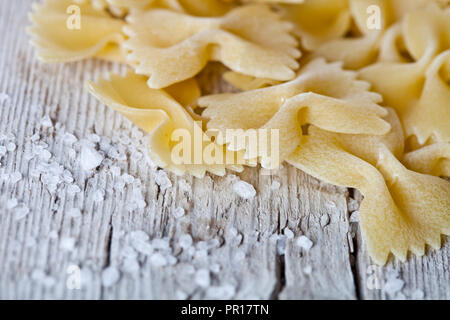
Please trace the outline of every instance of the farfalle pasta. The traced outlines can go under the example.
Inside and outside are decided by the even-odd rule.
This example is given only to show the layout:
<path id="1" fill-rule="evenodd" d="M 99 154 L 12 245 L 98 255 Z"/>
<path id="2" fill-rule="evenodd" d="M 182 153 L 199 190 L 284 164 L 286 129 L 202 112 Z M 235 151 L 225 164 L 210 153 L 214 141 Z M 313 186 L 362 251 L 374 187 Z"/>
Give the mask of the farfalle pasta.
<path id="1" fill-rule="evenodd" d="M 357 81 L 355 72 L 344 71 L 339 63 L 328 64 L 322 59 L 317 59 L 305 66 L 299 73 L 296 79 L 276 86 L 234 94 L 221 94 L 199 98 L 199 106 L 206 108 L 202 115 L 209 119 L 208 127 L 223 131 L 230 128 L 235 129 L 278 129 L 280 133 L 280 159 L 282 160 L 295 150 L 300 143 L 302 135 L 302 125 L 313 124 L 323 129 L 336 132 L 360 134 L 386 134 L 391 127 L 380 117 L 385 116 L 387 111 L 376 104 L 382 100 L 378 94 L 368 91 L 370 85 L 365 82 Z M 262 162 L 265 167 L 272 167 L 263 157 Z M 234 144 L 233 141 L 216 141 L 223 144 Z M 267 154 L 267 150 L 260 147 L 261 152 Z M 231 145 L 232 150 L 237 148 Z"/>
<path id="2" fill-rule="evenodd" d="M 450 9 L 448 0 L 74 0 L 44 0 L 33 6 L 29 31 L 40 58 L 47 62 L 64 62 L 96 57 L 127 64 L 130 68 L 124 76 L 115 74 L 87 84 L 88 90 L 99 100 L 120 113 L 149 134 L 149 157 L 159 166 L 180 175 L 189 174 L 200 178 L 209 173 L 223 176 L 227 170 L 242 171 L 244 166 L 253 166 L 259 163 L 266 168 L 274 168 L 284 160 L 317 178 L 340 186 L 357 188 L 365 196 L 359 209 L 363 239 L 374 262 L 384 264 L 391 253 L 404 262 L 409 251 L 423 256 L 426 244 L 436 249 L 440 246 L 441 234 L 450 235 L 450 183 L 438 176 L 450 177 Z M 223 78 L 244 92 L 203 96 L 195 78 L 210 61 L 218 61 L 228 67 Z M 277 132 L 274 139 L 258 139 L 256 152 L 247 139 L 248 132 Z"/>
<path id="3" fill-rule="evenodd" d="M 327 132 L 314 127 L 310 128 L 308 135 L 303 137 L 302 144 L 286 159 L 289 163 L 319 179 L 337 185 L 357 188 L 365 196 L 359 208 L 363 239 L 373 260 L 380 265 L 385 264 L 391 252 L 402 261 L 406 261 L 408 250 L 421 257 L 425 252 L 425 244 L 437 249 L 441 246 L 441 234 L 450 235 L 450 183 L 440 178 L 411 171 L 404 167 L 398 158 L 402 156 L 404 140 L 401 125 L 395 113 L 391 110 L 387 118 L 393 128 L 390 133 L 384 136 L 350 135 Z"/>
<path id="4" fill-rule="evenodd" d="M 136 73 L 149 76 L 148 85 L 152 88 L 162 88 L 187 79 L 196 75 L 204 68 L 208 61 L 220 61 L 232 70 L 252 76 L 277 80 L 289 80 L 293 78 L 298 64 L 295 59 L 299 57 L 300 53 L 296 48 L 297 43 L 289 33 L 291 27 L 289 23 L 280 21 L 280 17 L 266 6 L 256 5 L 250 5 L 237 8 L 220 18 L 201 18 L 162 9 L 157 9 L 136 13 L 128 18 L 130 25 L 126 27 L 125 32 L 130 38 L 123 44 L 131 52 L 128 56 L 130 63 L 135 66 Z"/>
<path id="5" fill-rule="evenodd" d="M 223 154 L 223 159 L 231 155 L 232 160 L 239 156 L 227 151 L 221 146 L 214 143 L 203 133 L 202 126 L 195 122 L 185 107 L 195 99 L 198 92 L 198 88 L 194 80 L 188 80 L 163 90 L 151 89 L 146 84 L 147 77 L 128 72 L 126 76 L 110 75 L 110 80 L 101 79 L 96 83 L 90 82 L 87 89 L 101 101 L 113 109 L 119 112 L 149 134 L 149 150 L 151 159 L 159 166 L 180 174 L 188 173 L 201 179 L 207 171 L 222 176 L 226 168 L 238 171 L 242 170 L 240 166 L 233 163 L 229 165 L 201 163 L 197 164 L 179 163 L 174 162 L 174 149 L 177 145 L 173 138 L 174 131 L 178 129 L 184 129 L 194 138 L 196 129 L 201 135 L 203 144 L 199 147 L 202 153 L 208 148 L 207 153 Z M 180 92 L 192 93 L 179 96 Z M 195 150 L 190 150 L 193 158 Z M 190 147 L 195 148 L 194 142 Z"/>
<path id="6" fill-rule="evenodd" d="M 29 15 L 33 25 L 27 30 L 31 34 L 32 42 L 38 50 L 38 55 L 40 59 L 46 62 L 65 62 L 81 60 L 92 57 L 96 57 L 119 62 L 124 62 L 125 58 L 122 52 L 121 45 L 125 38 L 122 32 L 124 21 L 114 18 L 106 12 L 98 9 L 94 8 L 91 2 L 78 3 L 70 0 L 44 0 L 42 4 L 33 4 L 33 13 Z"/>

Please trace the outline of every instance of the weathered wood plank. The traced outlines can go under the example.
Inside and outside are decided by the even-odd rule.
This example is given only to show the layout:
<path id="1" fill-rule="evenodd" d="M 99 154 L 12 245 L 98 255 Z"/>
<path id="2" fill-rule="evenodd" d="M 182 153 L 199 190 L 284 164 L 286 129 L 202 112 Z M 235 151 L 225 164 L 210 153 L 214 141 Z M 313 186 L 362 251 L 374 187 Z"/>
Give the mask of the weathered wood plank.
<path id="1" fill-rule="evenodd" d="M 363 298 L 367 299 L 396 298 L 366 288 L 368 260 L 359 237 L 352 241 L 347 209 L 348 191 L 322 183 L 287 165 L 271 175 L 265 175 L 257 168 L 249 168 L 237 176 L 194 178 L 168 175 L 172 186 L 165 190 L 155 182 L 161 171 L 146 160 L 145 137 L 128 121 L 96 101 L 83 90 L 84 82 L 111 71 L 122 72 L 124 67 L 95 60 L 63 65 L 45 65 L 37 62 L 24 30 L 28 23 L 26 14 L 30 7 L 30 0 L 0 2 L 0 32 L 5 35 L 0 44 L 0 93 L 7 93 L 0 101 L 0 133 L 7 136 L 0 141 L 0 147 L 13 143 L 17 147 L 0 159 L 0 299 L 132 299 L 184 299 L 227 298 L 256 299 Z M 410 289 L 422 289 L 426 298 L 449 298 L 449 247 L 447 242 L 445 250 L 431 253 L 423 259 L 414 259 L 403 265 L 396 263 L 380 269 L 380 276 L 385 278 L 394 267 L 402 271 L 400 275 L 405 282 L 404 294 L 408 297 Z M 104 160 L 92 174 L 80 168 L 80 147 L 89 140 L 103 154 Z M 218 77 L 218 65 L 213 65 L 199 76 L 205 93 L 231 90 Z M 253 200 L 242 200 L 231 189 L 237 178 L 253 184 L 258 194 Z M 305 235 L 315 243 L 309 251 L 300 248 L 295 242 L 300 235 Z M 81 273 L 81 290 L 71 290 L 72 281 L 78 267 Z M 183 217 L 176 218 L 175 213 L 180 206 L 187 211 Z M 285 249 L 283 234 L 289 235 L 291 230 L 294 238 L 286 240 Z M 52 190 L 52 179 L 57 179 L 56 190 Z M 272 188 L 273 181 L 280 182 L 280 188 Z M 53 122 L 49 125 L 45 116 L 49 116 Z M 11 199 L 18 199 L 15 206 Z"/>

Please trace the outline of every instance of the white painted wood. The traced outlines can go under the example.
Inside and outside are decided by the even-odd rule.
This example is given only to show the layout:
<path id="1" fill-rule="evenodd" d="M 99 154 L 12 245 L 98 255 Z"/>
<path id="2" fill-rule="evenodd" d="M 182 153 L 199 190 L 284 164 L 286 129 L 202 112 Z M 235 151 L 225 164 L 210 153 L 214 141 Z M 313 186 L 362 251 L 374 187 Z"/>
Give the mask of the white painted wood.
<path id="1" fill-rule="evenodd" d="M 388 295 L 382 290 L 367 288 L 370 263 L 355 225 L 349 223 L 347 208 L 348 190 L 325 184 L 287 165 L 271 176 L 265 175 L 256 168 L 246 169 L 239 177 L 255 186 L 258 195 L 253 200 L 242 200 L 231 190 L 235 175 L 223 177 L 208 176 L 202 179 L 169 175 L 173 187 L 163 191 L 155 182 L 156 169 L 145 160 L 145 144 L 135 137 L 140 133 L 128 121 L 99 103 L 83 89 L 84 82 L 111 71 L 123 71 L 124 67 L 95 60 L 63 65 L 45 65 L 37 61 L 24 30 L 28 23 L 26 15 L 30 8 L 30 0 L 0 1 L 0 92 L 9 95 L 0 100 L 0 136 L 14 134 L 13 142 L 18 147 L 0 159 L 0 299 L 189 299 L 220 298 L 249 299 L 387 299 L 402 297 Z M 429 253 L 425 258 L 414 258 L 404 264 L 392 262 L 377 271 L 384 285 L 391 270 L 398 270 L 405 285 L 401 292 L 408 299 L 416 289 L 422 290 L 425 298 L 448 299 L 450 295 L 448 258 L 450 253 L 448 241 L 442 251 Z M 92 175 L 81 170 L 76 146 L 68 146 L 65 133 L 74 134 L 79 142 L 97 134 L 103 143 L 110 137 L 112 147 L 125 149 L 126 157 L 117 160 L 109 154 Z M 44 178 L 35 174 L 42 160 L 27 158 L 27 148 L 40 144 L 52 154 L 50 161 L 71 173 L 75 182 L 59 184 L 56 192 L 49 192 Z M 131 232 L 143 230 L 156 247 L 155 239 L 162 239 L 169 247 L 162 257 L 177 260 L 173 265 L 158 267 L 159 256 L 130 253 Z M 213 65 L 199 76 L 205 93 L 231 90 L 220 79 L 217 65 Z M 111 171 L 113 165 L 135 178 L 134 183 L 122 188 L 115 186 L 119 180 Z M 82 289 L 69 289 L 72 278 L 68 272 L 75 266 L 81 269 Z M 119 271 L 119 278 L 109 286 L 102 285 L 102 273 L 106 276 L 105 269 Z M 127 210 L 139 189 L 147 205 L 142 209 Z M 308 252 L 296 245 L 296 239 L 304 234 L 314 242 L 313 246 Z M 192 236 L 195 249 L 181 249 L 186 234 Z M 291 230 L 295 239 L 287 239 L 284 255 L 280 235 L 288 234 Z M 178 207 L 186 208 L 186 215 L 178 219 L 173 216 Z M 30 209 L 29 213 L 20 220 L 16 220 L 22 206 Z M 52 119 L 52 127 L 42 126 L 42 118 L 47 115 Z M 72 208 L 80 208 L 81 217 L 71 217 Z M 98 190 L 105 190 L 104 200 L 95 200 Z M 270 189 L 274 179 L 282 184 L 279 190 Z M 127 258 L 137 262 L 137 270 L 133 272 L 127 269 L 133 266 Z M 20 172 L 23 178 L 14 184 L 14 172 Z M 81 189 L 78 193 L 69 192 L 73 183 Z M 9 208 L 14 197 L 20 203 L 14 208 Z M 213 247 L 205 252 L 201 249 L 208 243 Z M 203 275 L 209 269 L 210 283 Z M 31 138 L 37 133 L 40 139 Z M 0 145 L 8 145 L 5 139 Z"/>

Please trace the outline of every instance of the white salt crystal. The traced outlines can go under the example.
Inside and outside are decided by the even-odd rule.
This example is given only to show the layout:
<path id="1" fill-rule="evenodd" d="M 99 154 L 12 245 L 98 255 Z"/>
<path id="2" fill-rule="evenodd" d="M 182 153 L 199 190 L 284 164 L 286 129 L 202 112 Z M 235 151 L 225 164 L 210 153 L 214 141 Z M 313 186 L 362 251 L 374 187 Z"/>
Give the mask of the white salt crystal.
<path id="1" fill-rule="evenodd" d="M 279 181 L 275 180 L 273 182 L 272 180 L 271 189 L 272 190 L 277 190 L 279 189 L 281 185 Z"/>
<path id="2" fill-rule="evenodd" d="M 65 133 L 63 140 L 65 144 L 72 146 L 76 141 L 77 143 L 77 139 L 73 134 L 69 133 Z"/>
<path id="3" fill-rule="evenodd" d="M 30 211 L 29 208 L 24 205 L 21 206 L 16 208 L 15 215 L 15 217 L 14 217 L 16 221 L 20 220 L 24 218 L 28 215 Z"/>
<path id="4" fill-rule="evenodd" d="M 44 149 L 38 149 L 37 152 L 38 152 L 37 155 L 41 161 L 47 162 L 51 159 L 52 155 L 48 150 Z"/>
<path id="5" fill-rule="evenodd" d="M 81 192 L 81 190 L 78 186 L 74 184 L 70 184 L 69 186 L 68 184 L 67 191 L 68 193 L 73 195 L 73 194 Z"/>
<path id="6" fill-rule="evenodd" d="M 125 173 L 125 175 L 124 173 L 121 177 L 126 184 L 130 184 L 134 182 L 133 181 L 136 179 L 134 177 L 130 175 Z"/>
<path id="7" fill-rule="evenodd" d="M 127 257 L 123 260 L 122 266 L 122 270 L 125 272 L 130 273 L 135 273 L 140 270 L 140 266 L 138 262 L 135 258 Z"/>
<path id="8" fill-rule="evenodd" d="M 218 274 L 221 270 L 221 266 L 217 263 L 214 263 L 210 265 L 210 268 L 211 272 Z"/>
<path id="9" fill-rule="evenodd" d="M 236 194 L 241 197 L 245 199 L 251 199 L 256 195 L 256 191 L 254 187 L 250 184 L 244 181 L 239 181 L 233 184 L 233 189 Z"/>
<path id="10" fill-rule="evenodd" d="M 93 197 L 94 202 L 100 202 L 104 201 L 105 193 L 106 192 L 102 189 L 99 189 L 95 191 Z"/>
<path id="11" fill-rule="evenodd" d="M 193 241 L 192 237 L 188 234 L 183 234 L 185 235 L 180 236 L 179 241 L 180 246 L 184 249 L 186 249 L 192 246 Z"/>
<path id="12" fill-rule="evenodd" d="M 73 218 L 77 218 L 81 217 L 81 210 L 77 208 L 73 208 L 68 211 L 68 215 Z"/>
<path id="13" fill-rule="evenodd" d="M 411 298 L 414 300 L 423 300 L 424 298 L 424 292 L 422 290 L 418 289 L 416 290 L 412 293 Z"/>
<path id="14" fill-rule="evenodd" d="M 404 285 L 404 281 L 400 279 L 396 278 L 390 278 L 385 284 L 383 290 L 390 295 L 394 295 L 402 289 Z"/>
<path id="15" fill-rule="evenodd" d="M 155 253 L 151 256 L 150 260 L 151 264 L 156 267 L 162 267 L 167 265 L 167 261 L 165 257 L 160 253 Z"/>
<path id="16" fill-rule="evenodd" d="M 320 218 L 320 224 L 323 228 L 324 227 L 329 224 L 330 220 L 330 218 L 328 214 L 323 214 Z"/>
<path id="17" fill-rule="evenodd" d="M 5 146 L 0 146 L 0 157 L 6 155 L 7 149 Z"/>
<path id="18" fill-rule="evenodd" d="M 307 275 L 310 275 L 312 272 L 312 267 L 309 265 L 303 268 L 303 272 Z"/>
<path id="19" fill-rule="evenodd" d="M 165 239 L 156 238 L 152 240 L 152 245 L 155 249 L 166 250 L 170 249 L 170 247 L 169 242 Z"/>
<path id="20" fill-rule="evenodd" d="M 10 152 L 12 152 L 16 150 L 16 144 L 12 142 L 11 142 L 6 145 L 6 149 Z"/>
<path id="21" fill-rule="evenodd" d="M 182 218 L 185 214 L 185 210 L 182 208 L 181 207 L 177 207 L 174 211 L 174 213 L 173 213 L 175 218 L 177 219 Z"/>
<path id="22" fill-rule="evenodd" d="M 276 246 L 277 248 L 277 253 L 280 255 L 284 255 L 285 253 L 286 243 L 287 237 L 284 235 L 280 235 L 278 238 Z"/>
<path id="23" fill-rule="evenodd" d="M 88 145 L 86 143 L 82 145 L 80 160 L 81 166 L 85 171 L 89 171 L 94 169 L 98 167 L 104 159 L 102 155 L 96 150 L 92 147 Z"/>
<path id="24" fill-rule="evenodd" d="M 175 296 L 177 300 L 186 300 L 188 298 L 188 294 L 180 290 L 178 290 L 175 292 Z"/>
<path id="25" fill-rule="evenodd" d="M 359 215 L 359 211 L 354 211 L 351 215 L 349 221 L 353 223 L 356 223 L 360 221 Z"/>
<path id="26" fill-rule="evenodd" d="M 152 255 L 154 250 L 153 249 L 152 245 L 144 240 L 138 239 L 133 239 L 131 242 L 131 244 L 136 251 L 143 254 L 148 256 Z"/>
<path id="27" fill-rule="evenodd" d="M 178 260 L 174 256 L 170 255 L 169 255 L 166 257 L 168 265 L 174 265 L 176 264 Z"/>
<path id="28" fill-rule="evenodd" d="M 298 237 L 296 241 L 296 244 L 302 248 L 307 251 L 310 250 L 313 245 L 313 243 L 310 239 L 305 236 L 301 235 L 303 236 Z"/>
<path id="29" fill-rule="evenodd" d="M 49 128 L 53 127 L 53 125 L 52 121 L 48 115 L 44 116 L 41 120 L 40 123 L 43 128 Z"/>
<path id="30" fill-rule="evenodd" d="M 118 282 L 120 278 L 120 273 L 118 269 L 112 266 L 109 267 L 105 268 L 102 273 L 102 285 L 105 287 L 110 287 L 117 283 Z"/>
<path id="31" fill-rule="evenodd" d="M 195 274 L 195 283 L 199 286 L 205 288 L 209 286 L 210 284 L 210 274 L 209 270 L 205 269 L 199 269 Z"/>
<path id="32" fill-rule="evenodd" d="M 234 286 L 230 284 L 225 284 L 221 286 L 216 286 L 210 287 L 207 289 L 207 293 L 208 298 L 212 299 L 221 300 L 228 300 L 232 299 L 235 294 L 236 290 Z"/>
<path id="33" fill-rule="evenodd" d="M 136 204 L 138 209 L 142 209 L 146 208 L 147 204 L 145 200 L 141 199 L 140 199 L 138 200 L 137 200 Z"/>
<path id="34" fill-rule="evenodd" d="M 11 183 L 14 184 L 20 181 L 21 179 L 22 181 L 22 175 L 21 173 L 16 171 L 17 172 L 12 173 L 9 178 Z"/>
<path id="35" fill-rule="evenodd" d="M 207 250 L 199 250 L 195 252 L 194 259 L 199 260 L 205 260 L 207 258 L 208 254 Z"/>
<path id="36" fill-rule="evenodd" d="M 74 238 L 68 237 L 64 237 L 66 238 L 62 238 L 60 244 L 60 249 L 62 249 L 64 251 L 70 251 L 74 250 L 76 242 L 76 239 Z"/>
<path id="37" fill-rule="evenodd" d="M 165 171 L 163 170 L 157 170 L 155 176 L 155 182 L 158 184 L 162 191 L 172 187 L 172 184 Z"/>
<path id="38" fill-rule="evenodd" d="M 132 240 L 139 241 L 144 241 L 144 242 L 149 240 L 149 237 L 147 233 L 141 230 L 135 230 L 137 231 L 133 231 L 130 233 L 130 237 Z"/>
<path id="39" fill-rule="evenodd" d="M 284 230 L 283 231 L 285 236 L 289 239 L 293 239 L 294 237 L 294 233 L 288 228 L 284 228 Z"/>
<path id="40" fill-rule="evenodd" d="M 18 203 L 18 200 L 15 198 L 13 198 L 8 200 L 6 205 L 7 207 L 7 209 L 12 209 L 16 207 L 17 207 Z"/>

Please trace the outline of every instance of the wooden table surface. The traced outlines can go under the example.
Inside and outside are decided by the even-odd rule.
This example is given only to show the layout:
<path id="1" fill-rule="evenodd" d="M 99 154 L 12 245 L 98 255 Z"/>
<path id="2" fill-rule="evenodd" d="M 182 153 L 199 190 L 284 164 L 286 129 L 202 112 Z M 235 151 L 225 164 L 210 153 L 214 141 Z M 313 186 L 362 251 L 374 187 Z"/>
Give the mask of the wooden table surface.
<path id="1" fill-rule="evenodd" d="M 242 174 L 219 177 L 208 175 L 203 179 L 167 175 L 172 184 L 166 189 L 157 184 L 166 176 L 147 160 L 145 138 L 130 122 L 98 102 L 84 90 L 84 82 L 113 71 L 122 72 L 125 67 L 95 60 L 59 65 L 48 65 L 38 62 L 25 32 L 31 1 L 26 0 L 4 1 L 0 3 L 0 149 L 7 150 L 0 156 L 0 299 L 358 299 L 450 299 L 449 241 L 443 237 L 444 246 L 440 251 L 429 250 L 424 257 L 410 256 L 406 264 L 391 259 L 384 268 L 372 264 L 364 248 L 357 222 L 350 222 L 348 204 L 353 207 L 352 195 L 358 202 L 358 192 L 325 184 L 288 165 L 268 176 L 256 168 L 248 168 Z M 230 90 L 220 79 L 221 66 L 214 64 L 199 76 L 205 93 Z M 80 151 L 85 142 L 90 140 L 104 157 L 100 165 L 94 172 L 83 171 Z M 255 186 L 258 195 L 250 200 L 242 200 L 233 190 L 232 185 L 239 178 Z M 303 234 L 314 242 L 310 250 L 303 249 L 295 242 Z M 185 216 L 176 218 L 175 211 L 180 207 L 186 210 Z M 273 187 L 273 181 L 281 183 L 279 188 Z"/>

